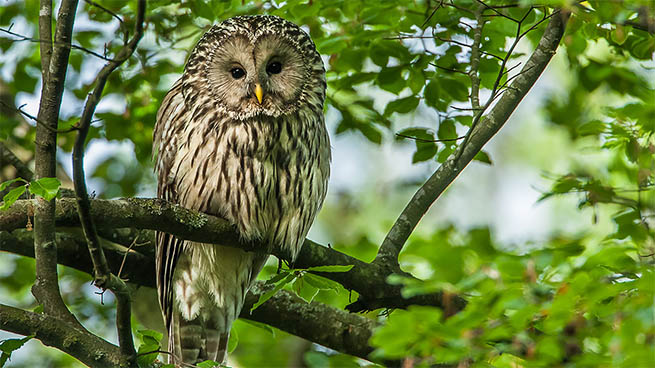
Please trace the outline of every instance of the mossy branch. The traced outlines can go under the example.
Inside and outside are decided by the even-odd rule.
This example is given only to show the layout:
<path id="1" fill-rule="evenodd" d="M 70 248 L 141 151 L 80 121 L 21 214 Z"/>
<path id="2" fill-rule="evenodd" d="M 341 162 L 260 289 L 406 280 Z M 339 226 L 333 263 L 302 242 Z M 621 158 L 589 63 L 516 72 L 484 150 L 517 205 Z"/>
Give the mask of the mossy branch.
<path id="1" fill-rule="evenodd" d="M 131 198 L 115 200 L 90 200 L 90 215 L 96 225 L 100 229 L 132 228 L 164 231 L 183 239 L 235 247 L 249 251 L 260 252 L 268 248 L 256 242 L 244 242 L 230 223 L 221 218 L 193 211 L 159 199 Z M 307 239 L 294 265 L 299 268 L 327 265 L 355 265 L 350 271 L 341 273 L 326 273 L 321 275 L 342 284 L 346 289 L 358 291 L 360 299 L 348 308 L 352 311 L 357 311 L 381 308 L 404 308 L 410 305 L 429 305 L 452 308 L 459 311 L 465 304 L 462 298 L 452 297 L 452 306 L 443 306 L 441 293 L 428 294 L 405 299 L 401 293 L 402 286 L 388 284 L 385 279 L 392 274 L 401 274 L 408 277 L 412 276 L 397 269 L 365 262 L 325 246 L 320 245 Z M 26 227 L 32 200 L 18 200 L 9 210 L 0 212 L 0 230 L 9 231 Z M 80 222 L 74 199 L 66 198 L 57 201 L 56 224 L 63 227 L 80 227 Z M 271 253 L 282 259 L 289 260 L 285 251 L 275 247 Z"/>

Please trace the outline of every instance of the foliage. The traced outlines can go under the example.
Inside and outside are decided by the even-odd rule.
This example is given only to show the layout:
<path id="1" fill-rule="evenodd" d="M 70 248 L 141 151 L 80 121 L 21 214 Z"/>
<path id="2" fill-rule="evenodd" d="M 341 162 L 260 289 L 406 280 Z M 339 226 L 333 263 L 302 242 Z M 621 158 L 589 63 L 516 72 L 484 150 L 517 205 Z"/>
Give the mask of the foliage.
<path id="1" fill-rule="evenodd" d="M 178 3 L 156 0 L 149 1 L 147 33 L 133 57 L 110 77 L 89 135 L 92 147 L 127 147 L 127 153 L 103 152 L 87 170 L 100 198 L 154 194 L 150 141 L 157 109 L 196 41 L 210 25 L 233 15 L 268 13 L 282 16 L 306 27 L 326 62 L 328 86 L 326 115 L 336 136 L 355 135 L 361 145 L 411 147 L 411 163 L 430 168 L 445 161 L 514 79 L 541 36 L 548 18 L 560 9 L 572 13 L 560 49 L 566 77 L 557 93 L 547 92 L 546 102 L 533 108 L 550 123 L 534 135 L 548 131 L 564 132 L 566 148 L 579 157 L 556 172 L 545 173 L 551 188 L 543 191 L 540 202 L 554 202 L 567 195 L 578 199 L 578 210 L 592 209 L 590 223 L 564 235 L 550 231 L 545 239 L 526 243 L 500 243 L 488 226 L 468 228 L 442 221 L 439 226 L 413 234 L 400 259 L 403 268 L 422 279 L 393 276 L 387 282 L 403 286 L 406 298 L 444 290 L 446 299 L 456 294 L 465 296 L 469 304 L 461 311 L 423 306 L 366 315 L 381 322 L 371 340 L 377 359 L 406 359 L 407 365 L 426 366 L 442 363 L 464 366 L 641 366 L 655 362 L 654 272 L 655 160 L 655 97 L 653 67 L 655 11 L 651 1 L 473 1 L 317 1 L 291 0 L 279 2 L 185 0 Z M 90 2 L 82 2 L 77 18 L 59 129 L 73 128 L 104 56 L 114 56 L 132 31 L 136 10 L 135 1 L 115 0 L 100 3 L 122 20 Z M 322 212 L 319 227 L 339 250 L 363 259 L 370 259 L 404 202 L 410 178 L 401 178 L 387 192 L 374 181 L 353 192 L 333 194 Z M 0 30 L 0 87 L 6 84 L 13 101 L 38 101 L 41 74 L 38 44 L 38 1 L 6 1 L 0 11 L 0 28 L 33 39 L 29 41 Z M 237 321 L 230 342 L 236 361 L 245 366 L 303 364 L 312 367 L 355 367 L 371 364 L 362 360 L 309 345 L 288 334 L 254 322 Z M 314 272 L 344 272 L 348 269 L 283 269 L 268 264 L 261 276 L 273 287 L 253 306 L 254 310 L 283 287 L 294 291 L 308 302 L 317 301 L 341 308 L 358 296 Z M 114 318 L 112 309 L 78 293 L 89 277 L 68 269 L 62 276 L 65 298 L 85 325 L 108 326 Z M 20 257 L 3 257 L 0 262 L 16 272 L 0 276 L 2 292 L 26 308 L 35 306 L 28 295 L 34 263 Z M 22 153 L 34 151 L 34 123 L 27 115 L 0 115 L 0 140 Z M 47 178 L 30 182 L 3 175 L 4 209 L 26 192 L 49 199 L 57 195 L 60 183 Z M 162 337 L 158 331 L 139 329 L 139 365 L 155 365 Z M 71 152 L 75 133 L 59 134 L 60 161 Z M 30 337 L 1 343 L 4 360 Z M 491 166 L 499 160 L 482 150 L 475 159 Z M 53 366 L 71 366 L 70 357 L 49 357 Z M 472 48 L 477 32 L 481 32 L 477 57 Z M 517 161 L 547 153 L 532 151 Z M 611 218 L 610 227 L 599 225 L 603 218 Z M 392 213 L 382 202 L 397 204 Z M 473 107 L 478 88 L 481 100 Z M 597 159 L 584 159 L 591 151 Z M 37 111 L 30 104 L 23 111 Z"/>
<path id="2" fill-rule="evenodd" d="M 24 183 L 24 185 L 20 185 L 8 191 L 3 197 L 3 202 L 0 208 L 0 210 L 7 209 L 24 194 L 27 192 L 35 196 L 50 200 L 58 196 L 61 183 L 57 178 L 43 178 L 29 182 L 21 178 L 16 178 L 0 183 L 0 192 L 3 191 L 13 184 L 17 184 Z"/>
<path id="3" fill-rule="evenodd" d="M 0 367 L 4 367 L 7 362 L 11 357 L 13 351 L 20 349 L 27 341 L 31 340 L 35 336 L 28 336 L 18 339 L 7 339 L 0 341 L 0 351 L 2 352 L 0 356 Z"/>
<path id="4" fill-rule="evenodd" d="M 322 290 L 330 290 L 340 292 L 343 288 L 338 283 L 314 274 L 320 272 L 346 272 L 353 268 L 353 265 L 345 266 L 319 266 L 302 269 L 288 269 L 280 271 L 277 274 L 266 281 L 266 285 L 273 285 L 273 288 L 262 294 L 256 303 L 251 307 L 251 312 L 269 299 L 276 293 L 284 287 L 289 286 L 301 297 L 309 303 L 311 303 L 318 293 Z"/>

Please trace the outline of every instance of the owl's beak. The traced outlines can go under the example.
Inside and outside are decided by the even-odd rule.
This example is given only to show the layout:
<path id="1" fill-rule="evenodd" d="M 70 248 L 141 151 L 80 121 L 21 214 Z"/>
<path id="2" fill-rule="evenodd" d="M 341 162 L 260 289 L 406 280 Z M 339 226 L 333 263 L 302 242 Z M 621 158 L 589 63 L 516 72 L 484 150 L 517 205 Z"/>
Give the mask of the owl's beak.
<path id="1" fill-rule="evenodd" d="M 263 99 L 263 90 L 260 84 L 258 82 L 255 86 L 254 92 L 259 104 L 261 104 Z"/>

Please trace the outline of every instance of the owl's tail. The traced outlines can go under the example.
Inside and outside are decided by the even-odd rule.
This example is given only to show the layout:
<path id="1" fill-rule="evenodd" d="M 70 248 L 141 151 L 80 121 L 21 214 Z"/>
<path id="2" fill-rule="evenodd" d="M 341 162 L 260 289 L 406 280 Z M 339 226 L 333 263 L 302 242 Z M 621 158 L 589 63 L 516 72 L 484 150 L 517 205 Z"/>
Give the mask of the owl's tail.
<path id="1" fill-rule="evenodd" d="M 226 364 L 230 326 L 227 326 L 227 332 L 225 332 L 225 326 L 218 327 L 211 323 L 203 321 L 201 317 L 188 321 L 181 317 L 179 313 L 174 313 L 168 333 L 169 338 L 168 345 L 168 350 L 171 354 L 168 362 L 178 365 L 182 363 L 194 364 L 208 360 L 212 360 L 216 362 Z"/>

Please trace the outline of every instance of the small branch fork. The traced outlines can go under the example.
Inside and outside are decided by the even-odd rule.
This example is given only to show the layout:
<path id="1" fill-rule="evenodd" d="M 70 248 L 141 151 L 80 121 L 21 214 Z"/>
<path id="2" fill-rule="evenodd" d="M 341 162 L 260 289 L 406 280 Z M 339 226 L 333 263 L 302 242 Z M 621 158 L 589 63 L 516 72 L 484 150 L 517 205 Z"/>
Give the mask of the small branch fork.
<path id="1" fill-rule="evenodd" d="M 116 322 L 120 349 L 123 354 L 132 357 L 136 356 L 131 329 L 131 316 L 130 293 L 126 284 L 118 277 L 112 274 L 101 246 L 93 220 L 90 214 L 90 204 L 85 180 L 84 167 L 84 152 L 87 136 L 96 107 L 100 99 L 109 75 L 115 70 L 133 54 L 139 41 L 143 35 L 143 29 L 145 18 L 146 0 L 139 0 L 134 34 L 131 40 L 119 51 L 114 60 L 109 61 L 101 70 L 95 80 L 96 87 L 88 96 L 78 127 L 78 132 L 73 151 L 73 175 L 79 218 L 83 229 L 94 268 L 94 284 L 103 289 L 109 289 L 115 294 L 117 302 L 117 309 Z"/>
<path id="2" fill-rule="evenodd" d="M 546 16 L 539 22 L 523 32 L 520 26 L 534 8 L 530 9 L 522 19 L 517 21 L 517 30 L 516 37 L 503 61 L 490 97 L 483 106 L 479 106 L 479 99 L 476 94 L 480 81 L 473 76 L 471 97 L 472 110 L 476 111 L 472 125 L 462 143 L 419 189 L 402 212 L 385 238 L 373 263 L 393 269 L 399 270 L 398 256 L 410 235 L 429 208 L 482 148 L 505 123 L 511 114 L 539 77 L 556 51 L 568 20 L 568 15 L 558 10 Z M 521 38 L 547 19 L 550 20 L 537 47 L 518 75 L 513 77 L 514 81 L 507 89 L 499 88 L 508 61 L 515 47 Z M 481 16 L 482 12 L 480 6 L 475 13 L 478 25 L 474 31 L 474 37 L 480 41 L 478 33 L 482 28 Z M 486 117 L 482 117 L 484 112 L 503 91 L 507 91 Z M 472 45 L 472 58 L 479 55 L 479 43 Z M 478 62 L 472 60 L 471 73 Z M 483 2 L 479 1 L 482 8 L 488 8 Z M 495 12 L 499 11 L 495 8 L 490 8 Z M 478 124 L 481 119 L 484 124 Z"/>

